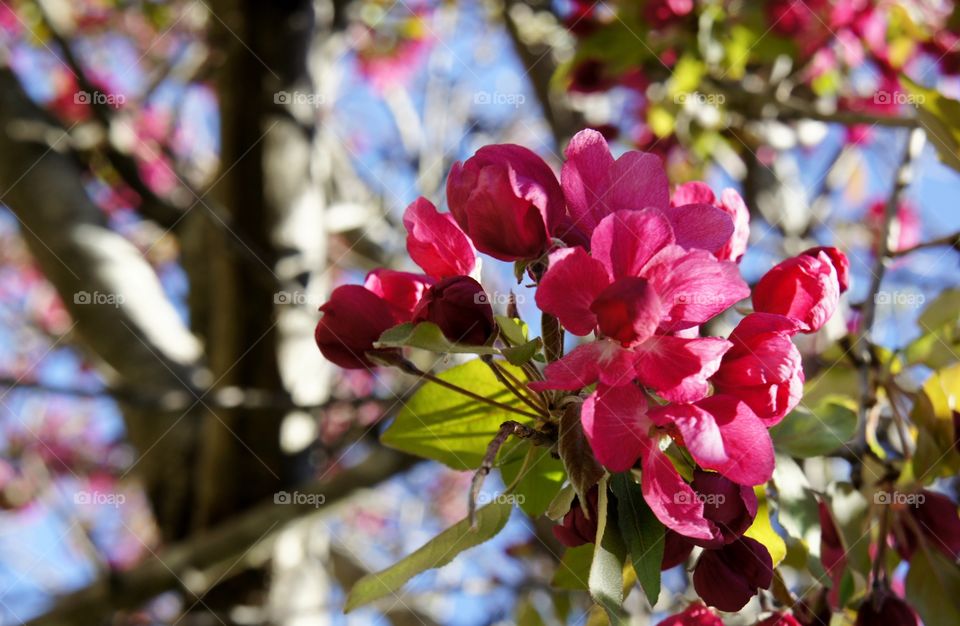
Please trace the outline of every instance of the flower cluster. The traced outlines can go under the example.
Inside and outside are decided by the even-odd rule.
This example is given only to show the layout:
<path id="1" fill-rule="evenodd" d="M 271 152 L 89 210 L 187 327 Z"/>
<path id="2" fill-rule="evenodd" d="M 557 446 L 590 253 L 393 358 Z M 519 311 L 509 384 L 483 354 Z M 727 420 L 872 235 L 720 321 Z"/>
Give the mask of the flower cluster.
<path id="1" fill-rule="evenodd" d="M 695 545 L 704 548 L 693 577 L 697 591 L 710 605 L 732 612 L 772 581 L 772 561 L 763 544 L 743 536 L 758 512 L 753 487 L 768 482 L 774 469 L 774 450 L 768 431 L 799 403 L 804 377 L 793 335 L 815 332 L 829 320 L 850 280 L 846 257 L 834 248 L 816 248 L 784 261 L 766 273 L 753 290 L 753 309 L 726 338 L 702 335 L 703 325 L 752 295 L 737 266 L 749 242 L 749 213 L 740 196 L 730 188 L 717 197 L 704 183 L 688 183 L 671 190 L 659 157 L 634 151 L 615 159 L 601 133 L 586 129 L 570 140 L 559 181 L 547 164 L 531 151 L 516 145 L 489 145 L 452 170 L 447 184 L 448 215 L 421 197 L 404 214 L 409 255 L 426 273 L 414 274 L 381 269 L 370 273 L 363 286 L 340 286 L 324 306 L 315 337 L 325 357 L 344 367 L 368 367 L 380 333 L 404 322 L 433 321 L 451 342 L 492 345 L 497 334 L 490 305 L 474 277 L 477 250 L 503 261 L 520 261 L 536 283 L 535 303 L 570 334 L 589 339 L 544 367 L 542 379 L 527 383 L 554 415 L 562 404 L 581 403 L 581 427 L 597 461 L 611 473 L 641 469 L 641 489 L 648 506 L 669 531 L 665 568 L 685 560 Z M 557 536 L 569 545 L 592 540 L 590 518 L 572 510 Z"/>

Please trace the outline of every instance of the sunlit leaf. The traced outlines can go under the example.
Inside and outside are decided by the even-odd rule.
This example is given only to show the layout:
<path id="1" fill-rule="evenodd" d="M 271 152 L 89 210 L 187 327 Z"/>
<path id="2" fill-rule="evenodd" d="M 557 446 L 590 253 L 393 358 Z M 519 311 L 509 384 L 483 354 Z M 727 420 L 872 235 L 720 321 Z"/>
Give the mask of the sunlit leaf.
<path id="1" fill-rule="evenodd" d="M 345 613 L 384 597 L 393 595 L 413 576 L 429 569 L 441 567 L 449 563 L 460 553 L 492 538 L 504 528 L 511 514 L 512 504 L 495 502 L 480 509 L 477 513 L 477 527 L 472 529 L 469 519 L 465 519 L 441 533 L 419 549 L 392 566 L 382 571 L 366 575 L 357 582 L 351 590 L 346 601 Z"/>
<path id="2" fill-rule="evenodd" d="M 619 526 L 620 532 L 626 545 L 635 574 L 651 606 L 655 605 L 660 594 L 661 580 L 661 566 L 664 550 L 664 526 L 655 516 L 644 499 L 640 487 L 629 473 L 614 475 L 611 480 L 611 487 L 616 497 Z"/>
<path id="3" fill-rule="evenodd" d="M 756 540 L 765 546 L 770 554 L 775 568 L 785 559 L 787 549 L 784 540 L 774 529 L 771 523 L 770 512 L 765 490 L 763 486 L 758 486 L 754 488 L 759 504 L 754 522 L 746 532 L 745 535 Z"/>
<path id="4" fill-rule="evenodd" d="M 797 457 L 805 458 L 829 454 L 841 447 L 855 434 L 858 420 L 856 403 L 848 397 L 838 396 L 828 396 L 811 411 L 803 407 L 796 409 L 770 430 L 776 450 Z"/>

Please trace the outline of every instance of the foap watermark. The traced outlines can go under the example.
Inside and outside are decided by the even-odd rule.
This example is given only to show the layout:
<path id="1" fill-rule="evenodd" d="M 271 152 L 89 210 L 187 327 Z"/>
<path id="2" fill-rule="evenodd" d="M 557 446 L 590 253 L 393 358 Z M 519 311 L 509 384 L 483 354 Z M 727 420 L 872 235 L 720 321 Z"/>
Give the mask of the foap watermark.
<path id="1" fill-rule="evenodd" d="M 274 304 L 281 305 L 294 305 L 298 306 L 311 305 L 315 305 L 319 306 L 320 302 L 314 297 L 300 291 L 279 291 L 274 293 Z"/>
<path id="2" fill-rule="evenodd" d="M 906 493 L 895 491 L 890 492 L 886 491 L 877 491 L 874 495 L 874 503 L 878 505 L 889 505 L 918 506 L 924 504 L 926 496 L 922 493 Z"/>
<path id="3" fill-rule="evenodd" d="M 326 499 L 324 494 L 305 493 L 297 491 L 292 492 L 281 491 L 274 493 L 274 503 L 280 505 L 301 505 L 312 506 L 317 509 L 324 504 Z"/>
<path id="4" fill-rule="evenodd" d="M 480 91 L 475 94 L 474 99 L 474 103 L 480 105 L 509 105 L 518 108 L 525 103 L 526 99 L 525 94 Z"/>
<path id="5" fill-rule="evenodd" d="M 925 302 L 926 298 L 923 294 L 912 292 L 886 291 L 880 291 L 874 295 L 875 304 L 880 305 L 887 305 L 904 306 L 916 308 L 920 308 Z"/>
<path id="6" fill-rule="evenodd" d="M 126 502 L 126 496 L 121 493 L 90 491 L 81 490 L 74 494 L 74 503 L 78 505 L 94 505 L 120 507 Z"/>
<path id="7" fill-rule="evenodd" d="M 474 300 L 475 304 L 489 304 L 495 306 L 505 306 L 509 305 L 512 296 L 513 301 L 519 305 L 524 303 L 526 299 L 523 294 L 516 294 L 496 292 L 489 294 L 485 292 L 479 292 L 474 295 Z"/>
<path id="8" fill-rule="evenodd" d="M 496 494 L 480 493 L 477 498 L 477 503 L 480 505 L 492 504 L 494 503 L 499 504 L 522 505 L 525 503 L 526 499 L 523 494 Z"/>
<path id="9" fill-rule="evenodd" d="M 697 305 L 703 305 L 707 306 L 718 305 L 725 305 L 729 303 L 729 299 L 727 295 L 717 292 L 713 293 L 709 292 L 699 292 L 685 293 L 682 292 L 674 294 L 674 304 Z"/>
<path id="10" fill-rule="evenodd" d="M 274 103 L 280 105 L 306 105 L 315 107 L 319 107 L 325 104 L 326 100 L 325 96 L 321 94 L 306 92 L 295 91 L 291 92 L 285 91 L 279 91 L 274 94 Z"/>
<path id="11" fill-rule="evenodd" d="M 880 90 L 875 93 L 873 98 L 874 104 L 883 105 L 907 105 L 916 106 L 925 103 L 925 96 L 922 94 L 915 94 L 898 91 L 891 92 L 884 90 Z"/>
<path id="12" fill-rule="evenodd" d="M 126 97 L 122 94 L 114 94 L 97 91 L 90 92 L 82 90 L 74 94 L 74 104 L 110 106 L 116 108 L 123 106 L 126 102 Z"/>
<path id="13" fill-rule="evenodd" d="M 726 99 L 724 94 L 707 93 L 697 92 L 690 92 L 686 93 L 681 93 L 674 96 L 674 102 L 680 105 L 684 105 L 689 102 L 694 104 L 716 106 L 724 104 Z"/>
<path id="14" fill-rule="evenodd" d="M 691 504 L 698 502 L 706 506 L 718 507 L 724 504 L 727 497 L 723 494 L 704 494 L 687 492 L 681 491 L 674 494 L 674 504 Z"/>
<path id="15" fill-rule="evenodd" d="M 102 305 L 113 306 L 117 309 L 125 303 L 125 297 L 121 294 L 107 293 L 96 291 L 93 292 L 82 291 L 74 293 L 74 303 L 78 305 Z"/>

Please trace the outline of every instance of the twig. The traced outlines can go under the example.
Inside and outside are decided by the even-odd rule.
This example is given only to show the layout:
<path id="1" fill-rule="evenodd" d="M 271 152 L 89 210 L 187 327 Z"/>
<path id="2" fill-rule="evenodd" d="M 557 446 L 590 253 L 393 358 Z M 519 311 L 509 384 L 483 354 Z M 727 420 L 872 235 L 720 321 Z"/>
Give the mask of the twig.
<path id="1" fill-rule="evenodd" d="M 890 251 L 889 256 L 896 258 L 910 254 L 919 250 L 942 246 L 949 246 L 960 252 L 960 231 L 925 242 L 922 242 L 911 247 Z"/>
<path id="2" fill-rule="evenodd" d="M 547 313 L 543 313 L 541 319 L 541 326 L 544 342 L 545 354 L 548 362 L 552 362 L 558 360 L 563 354 L 563 331 L 558 319 L 554 316 Z"/>
<path id="3" fill-rule="evenodd" d="M 532 395 L 526 385 L 514 377 L 504 368 L 494 361 L 491 355 L 486 355 L 481 358 L 490 368 L 499 381 L 512 392 L 515 396 L 537 412 L 542 413 L 544 417 L 548 416 L 547 409 L 537 396 Z"/>
<path id="4" fill-rule="evenodd" d="M 497 456 L 501 448 L 506 442 L 511 434 L 522 439 L 531 439 L 535 445 L 552 445 L 555 440 L 548 434 L 514 421 L 508 421 L 501 424 L 500 429 L 488 445 L 487 449 L 480 466 L 473 477 L 469 494 L 468 509 L 468 518 L 472 527 L 476 527 L 476 502 L 485 477 L 492 471 Z"/>

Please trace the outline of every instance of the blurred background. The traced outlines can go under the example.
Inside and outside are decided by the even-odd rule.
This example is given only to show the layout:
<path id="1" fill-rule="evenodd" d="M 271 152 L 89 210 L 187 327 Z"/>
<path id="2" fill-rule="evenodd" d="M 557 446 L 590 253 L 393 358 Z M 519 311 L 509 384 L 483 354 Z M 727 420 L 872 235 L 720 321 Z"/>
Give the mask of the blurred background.
<path id="1" fill-rule="evenodd" d="M 955 232 L 959 230 L 956 111 L 936 98 L 960 96 L 953 2 L 649 2 L 357 0 L 0 0 L 0 624 L 407 624 L 580 623 L 597 618 L 585 593 L 549 590 L 560 550 L 547 525 L 516 515 L 503 534 L 441 570 L 425 573 L 389 602 L 342 615 L 345 590 L 363 574 L 382 569 L 465 515 L 470 474 L 412 460 L 379 446 L 376 432 L 411 392 L 412 379 L 386 372 L 340 371 L 324 363 L 312 340 L 319 306 L 335 285 L 358 281 L 375 266 L 409 269 L 400 214 L 420 194 L 442 206 L 448 168 L 488 142 L 528 145 L 558 168 L 566 139 L 585 126 L 601 129 L 618 151 L 636 147 L 662 156 L 674 183 L 695 178 L 741 190 L 753 215 L 751 247 L 741 267 L 751 283 L 780 259 L 818 243 L 847 250 L 855 279 L 844 314 L 810 341 L 826 348 L 857 325 L 869 299 L 877 344 L 900 351 L 926 338 L 928 349 L 914 363 L 921 373 L 956 360 L 956 336 L 923 324 L 923 307 L 959 285 Z M 818 393 L 856 385 L 854 371 L 811 358 L 807 377 L 830 376 Z M 689 591 L 686 571 L 669 571 L 656 614 L 672 611 Z M 482 273 L 489 292 L 516 289 L 511 267 L 486 257 Z M 889 230 L 895 255 L 884 266 L 882 289 L 870 298 L 880 234 Z M 927 128 L 927 145 L 909 161 L 911 179 L 897 190 L 909 133 Z M 896 210 L 892 230 L 883 226 L 892 193 Z"/>

